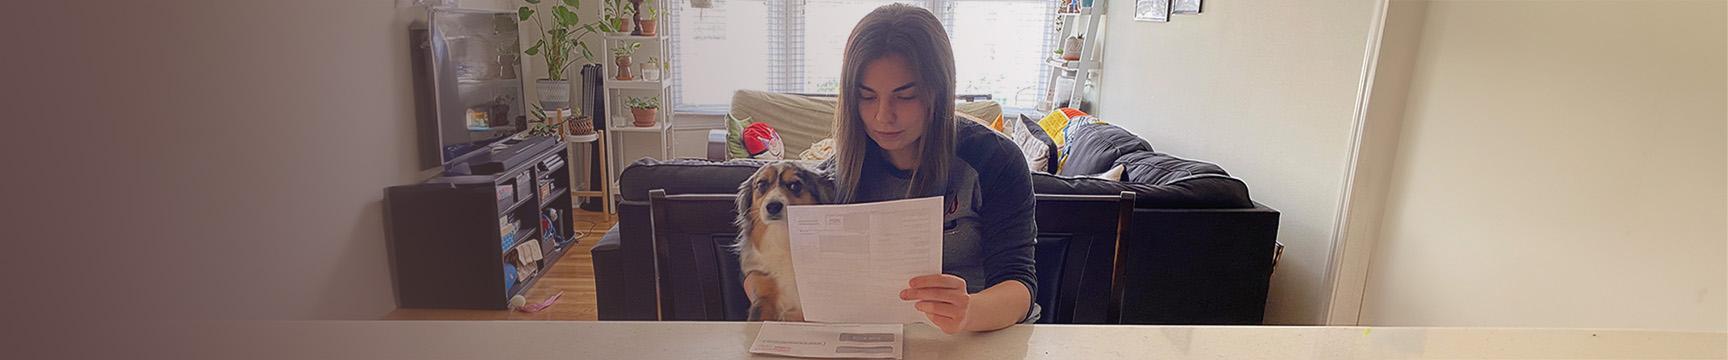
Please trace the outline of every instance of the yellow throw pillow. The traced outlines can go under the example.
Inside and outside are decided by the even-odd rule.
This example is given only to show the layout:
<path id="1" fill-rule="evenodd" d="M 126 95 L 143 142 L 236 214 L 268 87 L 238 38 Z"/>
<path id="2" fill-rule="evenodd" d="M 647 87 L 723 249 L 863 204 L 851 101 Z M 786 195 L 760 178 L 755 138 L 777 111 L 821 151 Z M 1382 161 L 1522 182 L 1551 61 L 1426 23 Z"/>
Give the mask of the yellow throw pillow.
<path id="1" fill-rule="evenodd" d="M 1038 121 L 1038 124 L 1051 139 L 1058 148 L 1065 146 L 1065 138 L 1062 131 L 1068 121 L 1068 115 L 1059 109 L 1052 111 L 1042 119 Z"/>

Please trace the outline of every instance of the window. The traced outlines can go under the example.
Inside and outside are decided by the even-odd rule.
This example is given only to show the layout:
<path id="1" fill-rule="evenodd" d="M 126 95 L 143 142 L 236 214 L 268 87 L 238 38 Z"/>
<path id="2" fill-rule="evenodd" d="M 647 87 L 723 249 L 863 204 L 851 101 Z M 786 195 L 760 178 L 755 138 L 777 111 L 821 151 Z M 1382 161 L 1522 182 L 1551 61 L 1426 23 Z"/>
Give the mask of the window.
<path id="1" fill-rule="evenodd" d="M 672 76 L 678 77 L 672 104 L 681 111 L 725 111 L 733 91 L 741 88 L 780 92 L 835 93 L 838 85 L 841 56 L 845 39 L 860 18 L 877 7 L 895 2 L 891 0 L 716 0 L 712 9 L 692 9 L 684 1 L 666 14 L 673 35 Z M 1042 62 L 1053 49 L 1055 33 L 1049 20 L 1055 14 L 1055 2 L 1046 0 L 925 0 L 921 1 L 899 1 L 932 10 L 948 29 L 956 56 L 957 90 L 960 94 L 988 94 L 1006 106 L 1031 108 L 1044 88 L 1049 69 Z"/>

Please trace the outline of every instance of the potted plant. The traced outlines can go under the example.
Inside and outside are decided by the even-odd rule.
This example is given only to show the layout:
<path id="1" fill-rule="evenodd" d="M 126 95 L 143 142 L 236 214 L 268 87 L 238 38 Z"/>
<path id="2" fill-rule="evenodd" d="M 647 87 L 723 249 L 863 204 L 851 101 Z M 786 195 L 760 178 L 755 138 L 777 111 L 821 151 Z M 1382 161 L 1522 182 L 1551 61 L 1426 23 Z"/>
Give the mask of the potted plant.
<path id="1" fill-rule="evenodd" d="M 1069 61 L 1073 61 L 1080 60 L 1082 50 L 1084 43 L 1084 37 L 1077 35 L 1067 38 L 1064 42 L 1061 53 L 1064 60 Z"/>
<path id="2" fill-rule="evenodd" d="M 649 81 L 659 81 L 661 78 L 662 65 L 660 61 L 657 57 L 650 57 L 639 69 L 643 79 Z"/>
<path id="3" fill-rule="evenodd" d="M 602 13 L 602 23 L 612 26 L 609 32 L 616 33 L 626 33 L 629 28 L 629 19 L 628 15 L 633 14 L 633 9 L 624 5 L 625 0 L 603 0 L 603 5 L 604 9 Z"/>
<path id="4" fill-rule="evenodd" d="M 615 79 L 623 81 L 635 80 L 629 68 L 632 62 L 631 57 L 641 46 L 640 42 L 628 41 L 619 43 L 611 49 L 612 52 L 615 57 L 615 63 L 618 68 L 618 73 Z"/>
<path id="5" fill-rule="evenodd" d="M 581 137 L 587 137 L 596 134 L 591 118 L 563 108 L 553 109 L 547 109 L 537 104 L 531 104 L 535 111 L 529 113 L 535 119 L 529 122 L 528 134 L 538 136 L 554 136 L 564 140 L 565 135 Z"/>
<path id="6" fill-rule="evenodd" d="M 547 71 L 546 78 L 535 81 L 540 105 L 549 108 L 562 108 L 569 107 L 570 87 L 567 76 L 570 68 L 577 63 L 572 51 L 580 50 L 581 58 L 587 63 L 593 63 L 593 55 L 584 39 L 588 36 L 604 30 L 606 25 L 582 24 L 578 14 L 571 9 L 578 7 L 579 0 L 564 0 L 552 6 L 548 11 L 555 20 L 547 24 L 538 8 L 542 0 L 523 0 L 529 5 L 519 6 L 517 14 L 518 22 L 527 22 L 532 21 L 539 30 L 537 33 L 539 37 L 533 45 L 522 52 L 530 56 L 538 56 L 544 61 Z"/>
<path id="7" fill-rule="evenodd" d="M 660 14 L 658 8 L 652 5 L 654 0 L 643 0 L 642 5 L 639 7 L 641 16 L 638 20 L 640 27 L 642 36 L 657 36 L 657 22 Z"/>
<path id="8" fill-rule="evenodd" d="M 660 101 L 658 97 L 638 98 L 640 97 L 630 97 L 625 105 L 631 110 L 633 121 L 633 125 L 640 127 L 650 127 L 654 126 L 657 120 L 657 111 L 660 106 Z"/>

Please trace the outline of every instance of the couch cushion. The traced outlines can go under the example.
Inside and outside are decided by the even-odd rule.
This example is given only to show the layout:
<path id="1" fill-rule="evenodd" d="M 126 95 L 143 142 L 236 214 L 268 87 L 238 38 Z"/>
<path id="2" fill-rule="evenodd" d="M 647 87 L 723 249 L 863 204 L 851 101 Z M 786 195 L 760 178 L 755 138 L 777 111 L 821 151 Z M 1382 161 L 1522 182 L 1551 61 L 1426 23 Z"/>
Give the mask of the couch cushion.
<path id="1" fill-rule="evenodd" d="M 642 158 L 627 166 L 620 175 L 619 191 L 625 201 L 647 201 L 649 190 L 664 189 L 670 194 L 726 194 L 738 192 L 738 186 L 764 164 L 776 161 L 749 159 L 736 159 L 721 161 L 698 159 L 657 160 L 652 158 Z M 787 160 L 815 168 L 821 161 Z"/>
<path id="2" fill-rule="evenodd" d="M 1019 147 L 1021 153 L 1026 161 L 1030 171 L 1049 173 L 1055 168 L 1056 147 L 1036 124 L 1022 115 L 1017 115 L 1015 121 L 1010 121 L 1003 124 L 1002 132 Z"/>
<path id="3" fill-rule="evenodd" d="M 1069 130 L 1067 146 L 1062 147 L 1060 171 L 1056 174 L 1066 176 L 1076 176 L 1097 174 L 1107 171 L 1116 164 L 1117 160 L 1124 155 L 1140 152 L 1152 152 L 1151 144 L 1126 130 L 1114 125 L 1103 123 L 1089 123 L 1077 124 Z"/>
<path id="4" fill-rule="evenodd" d="M 742 135 L 744 128 L 753 122 L 750 118 L 740 118 L 728 113 L 724 118 L 727 128 L 726 146 L 728 158 L 748 158 L 749 154 L 742 141 Z"/>
<path id="5" fill-rule="evenodd" d="M 1176 179 L 1164 184 L 1135 183 L 1079 177 L 1069 177 L 1039 173 L 1032 173 L 1034 193 L 1043 194 L 1068 194 L 1113 195 L 1125 190 L 1136 193 L 1136 208 L 1198 209 L 1217 208 L 1251 208 L 1255 205 L 1250 199 L 1246 185 L 1239 179 L 1223 175 L 1205 174 Z"/>
<path id="6" fill-rule="evenodd" d="M 738 159 L 721 162 L 698 159 L 657 160 L 650 158 L 643 158 L 627 166 L 622 172 L 619 179 L 620 193 L 625 201 L 647 201 L 649 189 L 664 189 L 670 194 L 716 194 L 737 193 L 739 185 L 767 161 L 747 159 Z"/>
<path id="7" fill-rule="evenodd" d="M 1046 162 L 1046 166 L 1040 170 L 1035 168 L 1035 171 L 1052 174 L 1056 173 L 1059 168 L 1059 149 L 1049 134 L 1045 133 L 1036 120 L 1022 114 L 1018 116 L 1021 122 L 1020 125 L 1030 132 L 1032 136 L 1045 144 L 1047 149 L 1047 155 L 1050 159 Z"/>
<path id="8" fill-rule="evenodd" d="M 974 118 L 973 120 L 988 126 L 990 122 L 1003 117 L 1003 113 L 1000 104 L 993 101 L 974 101 L 970 102 L 962 102 L 956 103 L 955 108 L 956 113 L 968 115 Z"/>
<path id="9" fill-rule="evenodd" d="M 1136 208 L 1249 208 L 1254 206 L 1250 199 L 1246 185 L 1240 179 L 1217 173 L 1200 173 L 1178 178 L 1172 177 L 1161 183 L 1138 183 L 1032 173 L 1033 192 L 1043 194 L 1093 194 L 1112 195 L 1124 190 L 1137 193 Z M 739 185 L 767 161 L 744 159 L 729 160 L 724 162 L 696 159 L 659 160 L 644 158 L 626 167 L 620 178 L 620 193 L 625 201 L 647 201 L 648 191 L 654 189 L 665 189 L 669 194 L 720 193 L 735 193 Z M 813 167 L 819 162 L 805 162 Z"/>
<path id="10" fill-rule="evenodd" d="M 835 97 L 808 96 L 750 90 L 739 90 L 734 93 L 730 105 L 730 115 L 740 118 L 748 118 L 756 122 L 767 123 L 775 129 L 781 137 L 785 148 L 800 151 L 807 149 L 820 140 L 832 136 L 832 127 L 837 104 Z M 983 121 L 999 117 L 1002 113 L 1000 105 L 992 101 L 956 103 L 956 112 L 966 114 Z"/>
<path id="11" fill-rule="evenodd" d="M 1192 176 L 1205 174 L 1229 176 L 1222 168 L 1214 164 L 1201 161 L 1185 159 L 1166 154 L 1149 151 L 1144 151 L 1119 156 L 1114 163 L 1126 167 L 1122 180 L 1127 182 L 1161 184 L 1168 184 L 1180 179 Z"/>
<path id="12" fill-rule="evenodd" d="M 836 103 L 834 98 L 812 97 L 751 90 L 739 90 L 734 93 L 730 106 L 730 114 L 739 118 L 749 118 L 756 122 L 766 123 L 776 129 L 783 141 L 783 146 L 787 149 L 807 149 L 818 140 L 830 137 Z"/>

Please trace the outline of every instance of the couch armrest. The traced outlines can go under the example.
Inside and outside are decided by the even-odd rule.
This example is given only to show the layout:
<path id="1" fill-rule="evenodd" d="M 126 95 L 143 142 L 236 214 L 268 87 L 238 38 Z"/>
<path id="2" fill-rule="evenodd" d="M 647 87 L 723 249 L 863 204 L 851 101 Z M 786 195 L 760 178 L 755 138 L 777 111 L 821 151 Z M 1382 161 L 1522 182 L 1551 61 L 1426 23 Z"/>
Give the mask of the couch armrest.
<path id="1" fill-rule="evenodd" d="M 724 129 L 711 129 L 708 134 L 707 143 L 707 150 L 706 159 L 716 161 L 722 161 L 726 160 L 728 155 L 727 148 L 727 140 L 728 130 Z"/>

